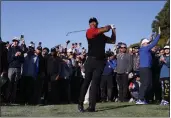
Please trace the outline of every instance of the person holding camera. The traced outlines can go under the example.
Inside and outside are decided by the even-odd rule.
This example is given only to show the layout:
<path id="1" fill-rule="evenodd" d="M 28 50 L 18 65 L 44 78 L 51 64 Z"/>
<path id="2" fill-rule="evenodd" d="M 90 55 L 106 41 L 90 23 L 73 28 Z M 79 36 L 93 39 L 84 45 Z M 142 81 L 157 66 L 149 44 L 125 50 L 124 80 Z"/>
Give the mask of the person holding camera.
<path id="1" fill-rule="evenodd" d="M 7 90 L 7 98 L 9 103 L 15 103 L 16 101 L 16 97 L 17 87 L 19 80 L 21 76 L 21 66 L 24 61 L 24 56 L 20 47 L 19 45 L 18 47 L 19 41 L 17 37 L 16 37 L 14 38 L 13 38 L 12 42 L 13 40 L 13 42 L 11 46 L 8 50 L 8 63 L 9 67 L 8 72 L 8 76 L 9 80 Z"/>
<path id="2" fill-rule="evenodd" d="M 34 45 L 30 44 L 28 48 L 28 51 L 24 56 L 23 70 L 22 75 L 20 91 L 21 93 L 21 102 L 26 105 L 29 104 L 34 104 L 35 99 L 34 94 L 36 90 L 37 92 L 37 88 L 35 86 L 35 80 L 36 82 L 38 78 L 39 66 L 39 57 L 34 53 L 35 49 Z"/>

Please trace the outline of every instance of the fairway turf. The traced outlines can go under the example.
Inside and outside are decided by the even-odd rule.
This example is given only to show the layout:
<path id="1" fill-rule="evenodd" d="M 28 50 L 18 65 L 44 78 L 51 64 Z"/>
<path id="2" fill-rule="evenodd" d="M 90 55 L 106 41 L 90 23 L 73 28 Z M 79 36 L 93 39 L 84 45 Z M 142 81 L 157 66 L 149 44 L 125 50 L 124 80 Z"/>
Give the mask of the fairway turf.
<path id="1" fill-rule="evenodd" d="M 14 116 L 31 117 L 169 117 L 169 106 L 151 105 L 136 105 L 133 103 L 98 103 L 97 105 L 97 109 L 95 109 L 99 112 L 87 113 L 79 113 L 77 109 L 77 105 L 76 104 L 62 105 L 56 105 L 38 106 L 2 106 L 1 109 L 1 115 L 4 117 Z M 86 104 L 85 109 L 87 106 Z"/>

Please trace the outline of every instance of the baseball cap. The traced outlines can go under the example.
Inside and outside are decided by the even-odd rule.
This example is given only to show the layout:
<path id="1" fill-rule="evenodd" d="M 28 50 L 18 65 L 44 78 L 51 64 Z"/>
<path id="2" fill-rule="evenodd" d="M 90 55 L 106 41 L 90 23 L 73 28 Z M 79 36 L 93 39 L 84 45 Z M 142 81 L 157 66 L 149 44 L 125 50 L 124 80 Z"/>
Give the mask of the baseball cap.
<path id="1" fill-rule="evenodd" d="M 170 46 L 165 46 L 164 49 L 170 49 Z"/>
<path id="2" fill-rule="evenodd" d="M 35 44 L 33 43 L 31 44 L 29 44 L 29 48 L 35 48 Z"/>
<path id="3" fill-rule="evenodd" d="M 37 49 L 38 50 L 42 51 L 42 47 L 40 46 L 38 46 Z"/>
<path id="4" fill-rule="evenodd" d="M 134 46 L 131 48 L 138 49 L 139 49 L 139 46 Z"/>
<path id="5" fill-rule="evenodd" d="M 51 48 L 51 52 L 56 52 L 56 49 L 55 48 Z"/>
<path id="6" fill-rule="evenodd" d="M 142 46 L 144 43 L 148 43 L 151 42 L 147 39 L 143 39 L 141 43 Z"/>
<path id="7" fill-rule="evenodd" d="M 14 41 L 18 41 L 19 43 L 19 38 L 17 37 L 13 37 L 13 41 L 12 39 L 13 43 Z"/>
<path id="8" fill-rule="evenodd" d="M 45 47 L 44 46 L 43 50 L 47 50 L 49 53 L 49 48 Z"/>

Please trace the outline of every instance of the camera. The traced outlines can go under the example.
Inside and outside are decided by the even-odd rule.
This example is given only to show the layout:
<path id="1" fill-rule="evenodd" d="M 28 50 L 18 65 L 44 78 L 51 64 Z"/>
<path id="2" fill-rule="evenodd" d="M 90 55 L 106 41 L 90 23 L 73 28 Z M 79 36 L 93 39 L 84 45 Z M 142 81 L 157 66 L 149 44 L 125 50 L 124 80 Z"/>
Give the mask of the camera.
<path id="1" fill-rule="evenodd" d="M 65 43 L 69 44 L 70 42 L 70 40 L 69 40 Z"/>
<path id="2" fill-rule="evenodd" d="M 83 43 L 79 43 L 80 47 L 82 44 Z"/>
<path id="3" fill-rule="evenodd" d="M 20 40 L 24 40 L 24 35 L 21 35 Z"/>
<path id="4" fill-rule="evenodd" d="M 42 42 L 39 42 L 38 45 L 41 46 Z"/>

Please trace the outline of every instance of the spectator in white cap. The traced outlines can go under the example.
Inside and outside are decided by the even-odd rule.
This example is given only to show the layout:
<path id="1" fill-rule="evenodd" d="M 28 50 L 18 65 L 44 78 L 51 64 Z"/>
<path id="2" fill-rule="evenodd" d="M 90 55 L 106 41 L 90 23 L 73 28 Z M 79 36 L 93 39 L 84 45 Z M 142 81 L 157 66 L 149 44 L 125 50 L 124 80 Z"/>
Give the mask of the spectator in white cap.
<path id="1" fill-rule="evenodd" d="M 143 39 L 141 43 L 141 46 L 139 51 L 140 55 L 140 78 L 141 84 L 139 93 L 139 97 L 138 97 L 139 99 L 136 104 L 147 104 L 146 99 L 148 94 L 151 89 L 152 85 L 152 75 L 151 68 L 152 62 L 151 49 L 158 43 L 160 36 L 161 31 L 160 30 L 160 26 L 158 30 L 158 36 L 154 39 L 155 40 L 150 43 L 152 44 L 148 44 L 151 42 L 147 39 Z"/>
<path id="2" fill-rule="evenodd" d="M 8 75 L 9 81 L 7 87 L 7 101 L 10 103 L 15 103 L 16 97 L 16 93 L 18 82 L 19 78 L 20 80 L 21 72 L 21 64 L 23 63 L 24 59 L 24 57 L 21 49 L 18 45 L 19 41 L 17 37 L 14 37 L 12 41 L 13 41 L 13 42 L 12 46 L 8 49 L 8 64 L 9 68 L 8 71 Z"/>

